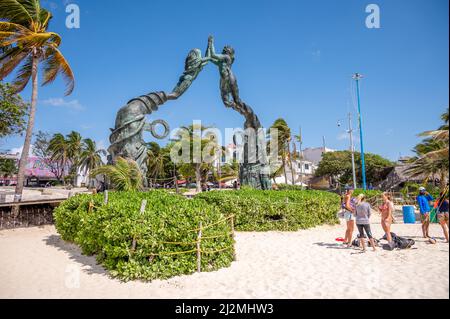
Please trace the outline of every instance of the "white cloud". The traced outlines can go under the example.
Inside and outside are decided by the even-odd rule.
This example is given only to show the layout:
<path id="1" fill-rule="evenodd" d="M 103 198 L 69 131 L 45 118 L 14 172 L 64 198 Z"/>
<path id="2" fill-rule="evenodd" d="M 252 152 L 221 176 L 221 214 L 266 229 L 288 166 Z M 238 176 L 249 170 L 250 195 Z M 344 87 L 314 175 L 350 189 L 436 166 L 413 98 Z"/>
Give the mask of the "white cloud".
<path id="1" fill-rule="evenodd" d="M 80 103 L 78 100 L 75 100 L 67 101 L 62 98 L 50 98 L 45 100 L 41 102 L 45 105 L 47 105 L 55 107 L 61 107 L 70 109 L 74 111 L 80 111 L 84 110 L 84 108 Z"/>
<path id="2" fill-rule="evenodd" d="M 23 148 L 23 146 L 21 146 L 17 148 L 12 148 L 9 153 L 12 154 L 18 154 L 18 156 L 21 156 Z M 29 156 L 33 156 L 33 145 L 30 145 Z"/>

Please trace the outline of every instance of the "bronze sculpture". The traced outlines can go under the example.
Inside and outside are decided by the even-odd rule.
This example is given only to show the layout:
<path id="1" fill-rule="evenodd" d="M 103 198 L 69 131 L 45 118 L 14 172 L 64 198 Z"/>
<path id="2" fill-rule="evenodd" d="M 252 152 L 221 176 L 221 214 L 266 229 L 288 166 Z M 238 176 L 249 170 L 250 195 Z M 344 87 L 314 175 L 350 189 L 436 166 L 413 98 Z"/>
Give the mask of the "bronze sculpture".
<path id="1" fill-rule="evenodd" d="M 205 57 L 202 57 L 200 49 L 194 49 L 190 51 L 185 61 L 185 69 L 177 84 L 171 93 L 159 92 L 153 92 L 131 100 L 117 112 L 115 128 L 111 130 L 110 141 L 112 145 L 108 148 L 111 163 L 118 156 L 130 158 L 136 161 L 144 175 L 147 173 L 147 148 L 143 136 L 143 131 L 151 131 L 155 137 L 155 133 L 151 129 L 153 125 L 146 122 L 146 116 L 158 110 L 159 106 L 170 100 L 176 100 L 188 89 L 206 64 L 210 61 L 218 66 L 220 75 L 220 88 L 222 100 L 225 106 L 235 110 L 245 117 L 244 129 L 261 130 L 261 123 L 252 109 L 240 99 L 237 81 L 231 68 L 234 61 L 234 49 L 230 46 L 225 46 L 221 54 L 216 54 L 212 35 L 208 39 L 208 44 Z M 267 163 L 260 163 L 258 154 L 249 155 L 249 144 L 247 135 L 244 145 L 244 160 L 240 165 L 240 170 L 239 174 L 241 185 L 249 185 L 258 189 L 270 189 L 271 185 L 269 177 L 269 167 Z"/>

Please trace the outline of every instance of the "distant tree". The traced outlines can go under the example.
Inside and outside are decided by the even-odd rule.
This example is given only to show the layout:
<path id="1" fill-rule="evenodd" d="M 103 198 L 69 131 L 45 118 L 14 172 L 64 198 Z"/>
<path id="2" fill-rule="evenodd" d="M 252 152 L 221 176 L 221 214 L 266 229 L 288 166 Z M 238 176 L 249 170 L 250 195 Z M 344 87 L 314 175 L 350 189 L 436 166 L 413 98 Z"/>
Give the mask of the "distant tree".
<path id="1" fill-rule="evenodd" d="M 81 152 L 79 156 L 79 165 L 82 170 L 86 173 L 95 169 L 103 165 L 102 156 L 106 156 L 107 152 L 103 149 L 98 149 L 95 142 L 91 139 L 87 138 L 83 140 Z M 89 186 L 89 180 L 88 183 Z"/>
<path id="2" fill-rule="evenodd" d="M 208 127 L 202 126 L 198 127 L 190 126 L 181 128 L 180 131 L 188 134 L 189 138 L 190 148 L 190 159 L 189 163 L 184 163 L 179 166 L 179 171 L 183 177 L 188 178 L 195 178 L 196 184 L 196 189 L 199 193 L 202 189 L 201 184 L 206 181 L 208 174 L 214 170 L 213 163 L 207 162 L 202 158 L 201 161 L 194 162 L 194 140 L 199 140 L 201 153 L 204 155 L 209 151 L 208 155 L 212 157 L 220 153 L 219 150 L 220 148 L 218 144 L 214 141 L 198 135 L 197 129 L 201 135 Z M 184 133 L 180 133 L 181 136 Z"/>
<path id="3" fill-rule="evenodd" d="M 38 67 L 42 64 L 43 85 L 52 83 L 59 73 L 63 76 L 67 85 L 66 95 L 70 94 L 74 87 L 74 78 L 71 68 L 59 49 L 61 38 L 58 34 L 47 30 L 50 21 L 52 17 L 51 13 L 43 8 L 39 0 L 0 0 L 0 80 L 2 80 L 17 70 L 13 83 L 15 92 L 21 92 L 31 80 L 31 102 L 23 149 L 20 160 L 17 184 L 15 190 L 15 201 L 19 201 L 23 191 L 26 165 L 31 143 L 38 97 Z M 12 211 L 14 215 L 18 214 L 19 206 L 15 205 Z"/>
<path id="4" fill-rule="evenodd" d="M 424 138 L 422 142 L 416 145 L 413 150 L 416 155 L 410 160 L 411 166 L 406 171 L 407 174 L 412 177 L 425 176 L 424 184 L 427 184 L 429 179 L 437 175 L 439 176 L 441 190 L 445 188 L 449 173 L 449 109 L 447 109 L 441 116 L 443 123 L 437 130 L 424 132 L 418 135 Z"/>
<path id="5" fill-rule="evenodd" d="M 25 128 L 26 123 L 25 118 L 27 114 L 28 108 L 28 104 L 25 103 L 20 96 L 21 95 L 16 94 L 12 87 L 7 83 L 0 82 L 0 138 L 2 138 L 11 135 L 18 134 L 22 133 Z"/>
<path id="6" fill-rule="evenodd" d="M 282 171 L 284 175 L 286 185 L 288 182 L 286 167 L 288 162 L 291 171 L 292 177 L 292 184 L 295 184 L 293 169 L 292 158 L 290 148 L 290 144 L 292 140 L 291 131 L 287 123 L 283 118 L 279 118 L 272 124 L 271 128 L 278 130 L 278 154 L 281 158 L 282 162 L 282 167 L 283 167 Z M 281 172 L 281 170 L 278 171 Z"/>
<path id="7" fill-rule="evenodd" d="M 0 158 L 0 176 L 11 176 L 17 173 L 18 168 L 17 168 L 15 160 L 11 159 Z"/>
<path id="8" fill-rule="evenodd" d="M 35 138 L 33 144 L 33 148 L 32 150 L 34 155 L 41 158 L 45 158 L 50 157 L 51 154 L 49 150 L 48 150 L 50 142 L 51 136 L 48 132 L 41 131 L 37 131 L 39 132 L 35 134 Z"/>
<path id="9" fill-rule="evenodd" d="M 64 167 L 62 162 L 58 161 L 52 160 L 52 152 L 50 148 L 51 135 L 47 132 L 42 131 L 38 131 L 35 137 L 33 144 L 33 154 L 41 159 L 59 182 L 63 182 Z"/>
<path id="10" fill-rule="evenodd" d="M 321 161 L 315 173 L 316 176 L 321 177 L 330 177 L 341 184 L 350 184 L 352 181 L 352 172 L 351 151 L 338 151 L 336 152 L 330 152 L 324 153 Z M 365 155 L 367 180 L 372 183 L 376 183 L 384 179 L 382 174 L 385 168 L 394 166 L 394 163 L 376 154 L 366 153 Z M 359 180 L 361 179 L 361 158 L 360 153 L 355 152 L 356 175 Z"/>
<path id="11" fill-rule="evenodd" d="M 76 183 L 76 178 L 78 170 L 80 166 L 80 157 L 83 147 L 83 139 L 80 133 L 75 131 L 71 131 L 66 137 L 67 147 L 67 152 L 68 158 L 71 164 L 70 170 L 70 174 L 72 177 L 74 186 Z"/>
<path id="12" fill-rule="evenodd" d="M 166 182 L 173 177 L 174 173 L 174 165 L 170 158 L 170 143 L 167 147 L 162 147 L 155 142 L 151 142 L 147 144 L 148 150 L 148 158 L 147 165 L 148 169 L 147 174 L 147 178 L 152 181 L 153 184 L 157 184 L 161 181 Z"/>
<path id="13" fill-rule="evenodd" d="M 68 144 L 64 135 L 60 133 L 56 133 L 58 134 L 54 134 L 50 141 L 49 140 L 48 150 L 50 154 L 50 160 L 56 165 L 57 169 L 56 174 L 57 179 L 64 182 L 63 177 L 67 174 L 68 158 L 69 160 L 68 153 Z"/>

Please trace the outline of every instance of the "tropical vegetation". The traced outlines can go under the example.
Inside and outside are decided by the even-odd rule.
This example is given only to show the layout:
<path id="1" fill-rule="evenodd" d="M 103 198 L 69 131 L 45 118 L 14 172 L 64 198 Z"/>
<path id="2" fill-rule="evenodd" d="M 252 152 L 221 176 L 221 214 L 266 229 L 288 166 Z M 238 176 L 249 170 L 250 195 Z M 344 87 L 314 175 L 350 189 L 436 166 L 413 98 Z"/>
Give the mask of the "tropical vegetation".
<path id="1" fill-rule="evenodd" d="M 101 166 L 94 169 L 90 172 L 90 176 L 94 177 L 98 175 L 105 175 L 108 179 L 115 190 L 120 191 L 138 191 L 143 189 L 144 183 L 144 178 L 140 169 L 137 163 L 131 159 L 119 157 L 115 159 L 115 163 L 113 164 Z"/>
<path id="2" fill-rule="evenodd" d="M 335 152 L 330 152 L 324 153 L 321 161 L 315 173 L 315 176 L 320 177 L 329 177 L 337 184 L 343 185 L 352 184 L 352 170 L 351 151 L 337 151 Z M 367 180 L 374 184 L 384 179 L 385 168 L 394 167 L 395 164 L 379 155 L 369 153 L 365 153 L 366 171 Z M 361 157 L 359 152 L 355 152 L 355 168 L 357 179 L 361 181 Z"/>
<path id="3" fill-rule="evenodd" d="M 202 184 L 206 182 L 209 174 L 214 169 L 214 159 L 217 160 L 220 155 L 220 147 L 212 136 L 203 136 L 203 132 L 209 127 L 189 125 L 191 126 L 181 127 L 179 134 L 180 138 L 172 147 L 180 148 L 181 150 L 188 137 L 189 156 L 188 161 L 181 163 L 177 163 L 179 166 L 178 171 L 184 178 L 191 179 L 191 178 L 195 179 L 197 192 L 202 191 Z M 212 161 L 204 160 L 206 155 L 213 159 Z M 199 147 L 198 152 L 196 152 L 196 143 Z M 197 158 L 199 154 L 201 158 Z"/>
<path id="4" fill-rule="evenodd" d="M 0 177 L 5 177 L 12 176 L 17 173 L 17 170 L 16 161 L 12 159 L 2 158 L 0 156 Z"/>
<path id="5" fill-rule="evenodd" d="M 96 255 L 98 261 L 109 271 L 110 275 L 126 281 L 137 279 L 146 280 L 163 279 L 179 275 L 190 274 L 197 270 L 197 260 L 196 249 L 199 226 L 202 222 L 201 261 L 201 271 L 211 271 L 230 266 L 233 259 L 234 242 L 231 233 L 231 224 L 216 206 L 209 205 L 200 199 L 189 199 L 162 191 L 155 190 L 148 192 L 110 192 L 108 204 L 104 204 L 102 194 L 93 195 L 81 194 L 68 199 L 55 209 L 54 216 L 56 229 L 64 240 L 72 242 L 80 246 L 85 255 Z M 147 200 L 146 209 L 141 210 L 142 200 Z"/>
<path id="6" fill-rule="evenodd" d="M 334 193 L 319 191 L 300 191 L 296 190 L 288 191 L 268 191 L 256 190 L 245 187 L 237 191 L 218 191 L 199 193 L 195 198 L 203 200 L 217 207 L 224 215 L 235 214 L 235 221 L 236 229 L 240 231 L 269 231 L 273 230 L 282 231 L 296 231 L 300 229 L 304 229 L 324 224 L 334 224 L 338 222 L 337 215 L 340 205 L 340 197 Z"/>
<path id="7" fill-rule="evenodd" d="M 292 159 L 293 155 L 290 149 L 290 144 L 292 140 L 291 131 L 286 121 L 281 118 L 279 118 L 272 124 L 271 129 L 275 129 L 278 130 L 278 141 L 277 139 L 278 147 L 278 155 L 280 156 L 282 164 L 281 169 L 277 169 L 278 173 L 284 173 L 285 183 L 286 185 L 288 181 L 286 166 L 289 165 L 289 169 L 292 175 L 293 169 Z M 294 178 L 292 178 L 292 184 L 296 184 Z"/>
<path id="8" fill-rule="evenodd" d="M 25 103 L 19 95 L 15 93 L 10 84 L 6 83 L 0 82 L 0 139 L 10 135 L 18 134 L 22 133 L 25 128 L 26 123 L 25 118 L 27 114 L 29 106 Z"/>
<path id="9" fill-rule="evenodd" d="M 424 132 L 418 135 L 425 138 L 422 141 L 414 147 L 413 151 L 416 155 L 410 160 L 411 165 L 406 171 L 407 174 L 412 177 L 424 176 L 424 182 L 425 186 L 431 178 L 433 178 L 438 175 L 441 189 L 444 189 L 449 175 L 449 110 L 448 108 L 441 116 L 443 124 L 436 130 Z"/>
<path id="10" fill-rule="evenodd" d="M 32 84 L 31 102 L 25 138 L 19 166 L 17 185 L 15 191 L 15 198 L 20 199 L 23 190 L 25 169 L 30 149 L 38 96 L 38 67 L 42 64 L 43 85 L 47 85 L 55 80 L 58 74 L 62 75 L 66 83 L 66 96 L 74 90 L 74 75 L 67 61 L 59 49 L 61 42 L 61 37 L 56 33 L 48 31 L 49 23 L 52 17 L 51 13 L 42 7 L 39 0 L 1 0 L 0 5 L 0 80 L 4 79 L 16 69 L 18 69 L 12 84 L 14 91 L 19 92 L 23 90 L 31 80 Z M 17 213 L 18 206 L 14 206 L 14 213 Z"/>
<path id="11" fill-rule="evenodd" d="M 48 133 L 39 131 L 36 137 L 33 151 L 39 156 L 46 159 L 49 167 L 59 181 L 64 181 L 68 180 L 76 184 L 76 176 L 80 170 L 86 173 L 104 164 L 102 157 L 106 156 L 107 152 L 105 150 L 97 148 L 96 142 L 89 138 L 83 138 L 78 132 L 73 131 L 65 136 L 60 133 L 56 133 L 50 138 Z"/>

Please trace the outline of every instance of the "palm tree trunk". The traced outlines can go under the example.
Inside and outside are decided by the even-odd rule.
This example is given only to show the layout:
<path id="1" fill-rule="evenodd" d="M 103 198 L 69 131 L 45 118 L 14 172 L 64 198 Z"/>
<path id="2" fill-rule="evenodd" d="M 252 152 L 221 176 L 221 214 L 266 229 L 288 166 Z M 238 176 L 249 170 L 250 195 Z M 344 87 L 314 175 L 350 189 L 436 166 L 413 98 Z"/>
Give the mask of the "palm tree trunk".
<path id="1" fill-rule="evenodd" d="M 196 164 L 195 169 L 196 186 L 196 190 L 197 192 L 201 192 L 202 191 L 201 184 L 201 173 L 200 168 L 201 170 L 201 164 Z"/>
<path id="2" fill-rule="evenodd" d="M 25 171 L 26 167 L 32 138 L 32 134 L 34 125 L 38 92 L 38 81 L 37 77 L 38 73 L 38 59 L 35 48 L 34 51 L 32 66 L 32 93 L 31 104 L 25 139 L 21 156 L 19 164 L 17 183 L 15 190 L 14 202 L 20 202 L 22 198 L 25 176 Z M 13 206 L 12 211 L 14 215 L 17 215 L 19 211 L 19 206 Z"/>
<path id="3" fill-rule="evenodd" d="M 292 155 L 290 151 L 290 144 L 288 144 L 288 148 L 289 162 L 291 173 L 292 181 L 292 185 L 295 185 L 295 180 L 293 166 L 292 159 Z"/>
<path id="4" fill-rule="evenodd" d="M 285 180 L 285 184 L 288 184 L 288 181 L 286 169 L 286 159 L 283 153 L 282 159 L 283 171 Z"/>

